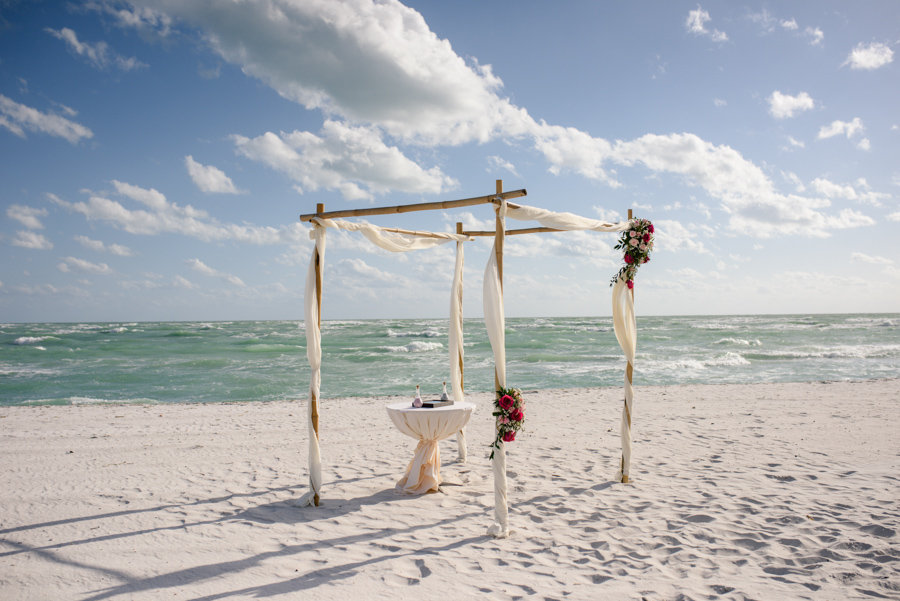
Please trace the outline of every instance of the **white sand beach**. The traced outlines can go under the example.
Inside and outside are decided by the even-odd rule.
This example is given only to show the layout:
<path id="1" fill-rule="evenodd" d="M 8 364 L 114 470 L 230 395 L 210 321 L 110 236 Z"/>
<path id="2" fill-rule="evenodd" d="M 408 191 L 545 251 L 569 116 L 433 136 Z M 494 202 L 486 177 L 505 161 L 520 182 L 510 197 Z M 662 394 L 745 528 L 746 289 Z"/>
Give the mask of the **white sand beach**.
<path id="1" fill-rule="evenodd" d="M 0 407 L 0 600 L 201 599 L 649 599 L 900 599 L 900 379 L 855 383 L 829 383 L 637 387 L 631 484 L 612 482 L 620 452 L 619 427 L 622 391 L 618 388 L 526 391 L 526 429 L 507 449 L 511 538 L 496 540 L 485 533 L 492 520 L 493 490 L 488 453 L 493 428 L 489 393 L 469 396 L 478 406 L 468 428 L 469 462 L 458 463 L 455 439 L 441 442 L 443 492 L 410 497 L 394 490 L 416 444 L 393 426 L 383 407 L 398 398 L 323 399 L 320 420 L 325 483 L 320 508 L 291 506 L 307 489 L 306 401 L 234 404 Z"/>

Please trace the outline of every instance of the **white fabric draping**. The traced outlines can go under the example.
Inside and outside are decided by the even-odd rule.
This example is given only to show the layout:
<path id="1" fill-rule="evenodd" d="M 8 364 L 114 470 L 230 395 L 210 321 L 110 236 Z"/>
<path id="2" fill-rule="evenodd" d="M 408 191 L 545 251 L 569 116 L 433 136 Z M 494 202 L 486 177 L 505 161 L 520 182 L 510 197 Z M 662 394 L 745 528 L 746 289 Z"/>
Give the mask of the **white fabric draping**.
<path id="1" fill-rule="evenodd" d="M 503 201 L 498 209 L 497 234 L 484 274 L 483 291 L 483 307 L 485 324 L 493 352 L 497 383 L 502 387 L 506 388 L 505 321 L 503 295 L 497 259 L 497 241 L 505 236 L 505 213 L 508 205 Z M 498 448 L 494 450 L 492 464 L 495 503 L 494 512 L 495 522 L 488 528 L 488 533 L 499 538 L 509 537 L 506 464 L 505 443 L 501 441 Z"/>
<path id="2" fill-rule="evenodd" d="M 319 308 L 317 300 L 317 264 L 320 272 L 324 272 L 324 260 L 326 240 L 324 227 L 314 227 L 311 233 L 316 243 L 309 264 L 305 287 L 305 303 L 304 320 L 306 336 L 308 362 L 310 366 L 310 392 L 308 405 L 309 471 L 310 490 L 299 499 L 298 505 L 303 506 L 312 505 L 321 488 L 322 480 L 321 459 L 318 436 L 313 423 L 313 409 L 319 398 L 321 377 L 321 333 L 319 323 Z"/>
<path id="3" fill-rule="evenodd" d="M 625 355 L 629 368 L 626 372 L 624 384 L 625 400 L 623 407 L 621 425 L 622 458 L 616 480 L 622 482 L 625 475 L 626 481 L 630 480 L 630 464 L 632 448 L 631 423 L 634 394 L 633 385 L 631 379 L 635 359 L 637 335 L 633 295 L 624 278 L 619 277 L 613 288 L 612 298 L 614 331 L 617 339 Z"/>
<path id="4" fill-rule="evenodd" d="M 463 329 L 462 300 L 463 291 L 462 284 L 464 261 L 464 242 L 459 241 L 456 243 L 457 249 L 453 281 L 451 289 L 450 316 L 448 339 L 450 361 L 451 389 L 456 403 L 464 402 L 463 379 L 464 350 Z M 464 427 L 457 432 L 457 441 L 459 461 L 464 464 L 467 460 L 467 446 Z"/>
<path id="5" fill-rule="evenodd" d="M 518 220 L 531 220 L 539 222 L 543 226 L 567 231 L 586 230 L 616 232 L 627 230 L 630 224 L 626 221 L 613 224 L 579 216 L 568 212 L 554 212 L 539 208 L 525 205 L 519 205 L 515 207 L 508 206 L 506 212 L 507 217 Z"/>
<path id="6" fill-rule="evenodd" d="M 319 400 L 321 376 L 321 334 L 319 326 L 319 307 L 317 301 L 317 285 L 316 266 L 318 262 L 320 273 L 324 272 L 325 231 L 328 227 L 350 231 L 359 231 L 371 242 L 388 251 L 399 252 L 427 249 L 453 241 L 458 242 L 457 267 L 454 274 L 454 293 L 461 298 L 462 269 L 461 264 L 462 242 L 472 239 L 468 236 L 459 234 L 426 232 L 412 233 L 397 233 L 365 222 L 357 223 L 340 220 L 315 217 L 311 221 L 314 226 L 309 236 L 316 241 L 308 269 L 305 290 L 305 325 L 307 344 L 307 354 L 310 367 L 310 398 L 308 416 L 309 444 L 309 467 L 310 491 L 303 495 L 297 504 L 302 507 L 313 504 L 321 489 L 322 479 L 321 457 L 318 438 L 313 423 L 313 404 Z M 458 350 L 462 348 L 461 317 L 461 301 L 455 305 L 458 312 L 450 314 L 450 324 L 460 323 L 460 330 L 456 339 Z M 466 444 L 464 432 L 460 431 L 459 443 L 461 461 L 466 459 Z M 451 342 L 450 362 L 452 375 L 454 364 L 459 371 L 459 354 L 454 353 Z M 454 391 L 458 399 L 462 400 L 461 384 Z M 455 306 L 451 300 L 451 310 Z"/>
<path id="7" fill-rule="evenodd" d="M 312 218 L 312 222 L 323 226 L 352 231 L 359 231 L 370 241 L 381 248 L 393 252 L 403 252 L 426 249 L 453 241 L 466 241 L 472 238 L 460 234 L 424 232 L 420 235 L 398 233 L 364 222 L 351 222 L 334 219 Z"/>

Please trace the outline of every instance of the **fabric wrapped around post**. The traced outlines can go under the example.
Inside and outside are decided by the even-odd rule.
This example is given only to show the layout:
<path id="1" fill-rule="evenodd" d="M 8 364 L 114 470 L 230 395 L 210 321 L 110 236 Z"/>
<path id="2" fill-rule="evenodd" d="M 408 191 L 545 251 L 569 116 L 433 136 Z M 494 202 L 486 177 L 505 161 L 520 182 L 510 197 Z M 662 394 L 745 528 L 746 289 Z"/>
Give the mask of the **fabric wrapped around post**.
<path id="1" fill-rule="evenodd" d="M 617 340 L 626 358 L 628 366 L 625 377 L 624 388 L 625 397 L 622 414 L 621 427 L 622 456 L 616 478 L 620 482 L 626 482 L 630 480 L 630 465 L 632 449 L 631 422 L 634 394 L 632 379 L 636 350 L 637 335 L 633 297 L 625 279 L 620 277 L 613 287 L 612 297 L 613 319 L 614 329 Z"/>
<path id="2" fill-rule="evenodd" d="M 449 351 L 451 382 L 451 388 L 455 402 L 464 402 L 463 377 L 462 369 L 464 357 L 462 304 L 462 284 L 464 260 L 464 245 L 463 241 L 457 241 L 456 258 L 451 294 L 448 341 Z M 459 461 L 464 464 L 467 460 L 467 445 L 464 427 L 457 434 L 457 441 Z"/>
<path id="3" fill-rule="evenodd" d="M 505 321 L 502 287 L 500 279 L 495 240 L 495 244 L 490 255 L 484 274 L 483 297 L 484 320 L 494 356 L 497 383 L 502 387 L 506 388 Z M 504 538 L 510 535 L 508 520 L 508 502 L 505 445 L 501 440 L 498 448 L 494 449 L 492 467 L 494 481 L 495 521 L 488 529 L 488 533 L 498 538 Z M 505 201 L 500 204 L 498 225 L 501 228 L 496 237 L 501 237 L 505 234 L 504 220 L 506 205 Z"/>
<path id="4" fill-rule="evenodd" d="M 321 377 L 321 342 L 319 297 L 321 293 L 318 289 L 318 274 L 324 270 L 324 261 L 326 241 L 325 228 L 316 226 L 311 234 L 315 241 L 315 245 L 309 264 L 305 287 L 305 304 L 304 319 L 307 347 L 307 356 L 310 367 L 310 391 L 307 417 L 309 445 L 308 444 L 310 490 L 302 496 L 298 503 L 299 506 L 314 505 L 321 490 L 322 480 L 322 471 L 320 450 L 318 436 L 314 422 L 313 410 L 318 408 Z"/>

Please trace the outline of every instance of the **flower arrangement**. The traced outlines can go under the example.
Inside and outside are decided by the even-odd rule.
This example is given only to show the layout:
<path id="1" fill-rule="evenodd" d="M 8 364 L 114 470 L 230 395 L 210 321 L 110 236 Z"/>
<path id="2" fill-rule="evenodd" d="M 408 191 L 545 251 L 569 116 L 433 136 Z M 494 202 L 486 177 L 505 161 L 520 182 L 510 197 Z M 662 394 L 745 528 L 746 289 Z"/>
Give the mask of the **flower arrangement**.
<path id="1" fill-rule="evenodd" d="M 493 414 L 496 418 L 497 433 L 494 441 L 491 445 L 492 449 L 490 459 L 494 458 L 494 449 L 500 449 L 500 442 L 511 442 L 515 440 L 516 433 L 524 427 L 524 402 L 520 390 L 513 388 L 502 388 L 498 389 L 494 404 L 494 410 Z"/>
<path id="2" fill-rule="evenodd" d="M 623 232 L 614 248 L 624 251 L 624 265 L 612 279 L 610 285 L 614 285 L 620 277 L 624 278 L 629 289 L 634 289 L 634 280 L 638 267 L 651 259 L 649 255 L 654 245 L 654 236 L 655 228 L 649 219 L 632 219 L 628 230 Z"/>

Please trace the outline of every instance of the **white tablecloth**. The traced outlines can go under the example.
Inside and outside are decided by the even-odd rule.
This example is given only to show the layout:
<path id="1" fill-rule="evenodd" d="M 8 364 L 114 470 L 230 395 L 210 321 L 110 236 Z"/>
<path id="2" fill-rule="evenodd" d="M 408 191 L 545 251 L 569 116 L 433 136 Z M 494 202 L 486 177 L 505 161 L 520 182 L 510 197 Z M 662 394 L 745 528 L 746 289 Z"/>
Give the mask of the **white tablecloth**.
<path id="1" fill-rule="evenodd" d="M 440 475 L 440 457 L 438 441 L 453 435 L 465 426 L 475 408 L 474 403 L 462 402 L 447 406 L 434 408 L 413 408 L 410 401 L 389 404 L 386 409 L 395 426 L 403 433 L 419 441 L 412 460 L 397 486 L 404 491 L 410 493 L 423 493 L 433 490 L 437 490 L 442 481 Z"/>

